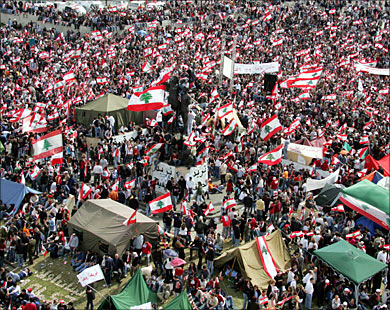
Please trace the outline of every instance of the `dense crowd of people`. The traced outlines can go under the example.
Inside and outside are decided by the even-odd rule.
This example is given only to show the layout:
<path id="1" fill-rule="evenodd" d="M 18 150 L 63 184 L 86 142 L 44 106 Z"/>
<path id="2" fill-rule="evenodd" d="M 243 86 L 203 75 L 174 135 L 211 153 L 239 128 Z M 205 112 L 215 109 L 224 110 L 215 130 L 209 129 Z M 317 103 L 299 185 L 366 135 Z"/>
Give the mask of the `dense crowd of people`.
<path id="1" fill-rule="evenodd" d="M 386 309 L 390 302 L 384 295 L 390 284 L 390 274 L 386 269 L 361 285 L 357 301 L 354 285 L 313 256 L 313 251 L 344 239 L 385 264 L 389 263 L 389 233 L 384 229 L 371 230 L 354 224 L 361 215 L 344 206 L 345 212 L 332 211 L 329 205 L 319 206 L 306 189 L 306 180 L 341 169 L 337 183 L 349 187 L 371 172 L 366 166 L 367 152 L 376 161 L 390 154 L 390 137 L 389 76 L 357 71 L 356 64 L 385 69 L 390 69 L 389 40 L 389 7 L 387 2 L 375 1 L 350 2 L 341 0 L 272 2 L 244 1 L 167 1 L 162 9 L 154 7 L 132 10 L 121 7 L 100 9 L 94 8 L 85 15 L 22 2 L 1 0 L 1 10 L 13 14 L 36 15 L 44 22 L 21 27 L 8 20 L 0 29 L 1 46 L 0 75 L 1 80 L 0 129 L 1 177 L 15 182 L 24 183 L 43 194 L 28 195 L 20 207 L 0 201 L 0 218 L 3 222 L 0 232 L 1 303 L 6 308 L 73 310 L 73 305 L 63 300 L 44 301 L 29 288 L 21 288 L 20 280 L 32 274 L 26 266 L 45 253 L 53 259 L 66 255 L 72 256 L 72 267 L 78 273 L 95 264 L 101 264 L 107 287 L 142 269 L 149 287 L 156 292 L 161 303 L 186 289 L 194 309 L 233 309 L 237 303 L 223 284 L 228 277 L 243 297 L 243 309 L 312 309 L 316 306 L 328 309 Z M 171 195 L 173 210 L 163 213 L 160 240 L 152 243 L 141 235 L 132 240 L 126 254 L 109 256 L 82 250 L 78 236 L 68 232 L 68 222 L 86 199 L 112 199 L 151 216 L 150 202 L 161 194 L 155 189 L 161 181 L 152 176 L 159 162 L 190 168 L 206 161 L 209 175 L 207 188 L 181 176 L 164 181 L 163 188 Z M 119 120 L 103 113 L 90 124 L 76 123 L 75 108 L 110 93 L 129 99 L 133 93 L 157 84 L 167 76 L 176 76 L 191 94 L 187 125 L 178 115 L 172 123 L 173 112 L 165 105 L 152 120 L 118 125 Z M 235 248 L 267 233 L 271 224 L 281 231 L 292 258 L 291 267 L 286 273 L 279 272 L 267 287 L 256 287 L 233 265 L 214 271 L 214 261 L 231 243 Z M 269 165 L 258 162 L 259 157 L 284 143 L 283 156 L 286 160 L 288 143 L 302 143 L 303 139 L 323 148 L 323 158 L 315 158 L 306 168 L 299 168 L 290 161 Z M 222 54 L 244 64 L 278 62 L 280 66 L 276 85 L 272 91 L 264 88 L 264 74 L 234 75 L 232 81 L 219 75 Z M 33 142 L 44 133 L 29 129 L 34 119 L 49 132 L 60 129 L 63 137 L 62 163 L 56 164 L 49 158 L 33 163 Z M 317 71 L 322 74 L 313 87 L 292 87 L 288 79 L 301 73 Z M 233 197 L 238 206 L 207 214 L 208 204 L 213 195 L 223 193 L 222 204 Z M 261 136 L 261 125 L 276 114 L 283 128 L 265 141 Z M 230 134 L 223 133 L 229 122 L 221 116 L 221 108 L 230 104 L 234 107 L 236 126 Z M 76 30 L 65 33 L 45 27 L 45 22 L 73 26 Z M 86 288 L 87 309 L 93 309 L 96 289 L 91 285 Z M 178 267 L 171 266 L 172 253 L 189 264 Z M 90 27 L 91 33 L 83 35 L 76 31 L 80 25 Z M 146 150 L 159 142 L 164 145 L 152 155 Z M 85 198 L 81 193 L 83 184 L 89 184 L 92 190 Z M 132 137 L 119 142 L 113 137 L 130 133 Z M 88 145 L 87 137 L 99 138 L 99 144 Z M 68 197 L 75 197 L 75 207 L 67 208 Z M 191 214 L 186 214 L 180 206 L 186 200 Z M 291 237 L 292 232 L 304 232 L 303 236 Z M 360 234 L 351 238 L 345 236 L 358 230 Z M 379 167 L 378 172 L 386 175 L 385 167 Z M 163 27 L 162 22 L 168 20 L 173 23 Z M 135 179 L 135 187 L 125 185 Z"/>

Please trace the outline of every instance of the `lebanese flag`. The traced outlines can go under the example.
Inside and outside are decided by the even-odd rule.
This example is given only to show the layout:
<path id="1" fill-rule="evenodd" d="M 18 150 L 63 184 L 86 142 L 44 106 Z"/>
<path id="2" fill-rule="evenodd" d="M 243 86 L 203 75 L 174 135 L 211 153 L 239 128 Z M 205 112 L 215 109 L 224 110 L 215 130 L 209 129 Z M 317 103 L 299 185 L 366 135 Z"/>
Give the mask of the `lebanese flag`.
<path id="1" fill-rule="evenodd" d="M 24 184 L 25 184 L 24 170 L 22 170 L 20 179 L 19 183 Z"/>
<path id="2" fill-rule="evenodd" d="M 273 258 L 268 246 L 265 236 L 261 236 L 263 237 L 257 237 L 256 242 L 257 240 L 257 246 L 259 254 L 264 270 L 271 279 L 274 279 L 278 271 L 278 269 Z"/>
<path id="3" fill-rule="evenodd" d="M 363 169 L 363 170 L 357 172 L 357 176 L 360 178 L 361 178 L 367 174 L 367 169 Z"/>
<path id="4" fill-rule="evenodd" d="M 304 237 L 305 233 L 301 231 L 295 231 L 293 232 L 289 235 L 290 239 L 297 238 L 297 237 L 300 238 Z M 302 218 L 301 221 L 303 220 Z"/>
<path id="5" fill-rule="evenodd" d="M 373 121 L 370 121 L 366 123 L 363 127 L 364 130 L 369 130 L 372 126 L 374 123 Z"/>
<path id="6" fill-rule="evenodd" d="M 216 88 L 214 88 L 214 89 L 211 93 L 211 102 L 214 102 L 218 97 L 219 99 L 219 95 L 218 92 Z"/>
<path id="7" fill-rule="evenodd" d="M 280 123 L 276 114 L 269 119 L 261 124 L 261 137 L 264 141 L 265 142 L 270 138 L 276 133 L 281 130 L 282 130 L 282 127 Z"/>
<path id="8" fill-rule="evenodd" d="M 347 239 L 356 237 L 361 235 L 361 233 L 359 229 L 358 231 L 356 231 L 352 233 L 346 235 L 346 237 Z"/>
<path id="9" fill-rule="evenodd" d="M 96 80 L 97 84 L 100 85 L 108 84 L 108 81 L 106 77 L 97 77 Z"/>
<path id="10" fill-rule="evenodd" d="M 261 156 L 260 157 L 258 160 L 259 163 L 262 163 L 267 165 L 270 166 L 278 164 L 282 161 L 282 154 L 283 144 L 281 144 L 273 150 Z"/>
<path id="11" fill-rule="evenodd" d="M 123 222 L 122 221 L 122 225 L 126 226 L 130 226 L 128 225 L 136 223 L 136 219 L 137 209 L 131 214 L 131 216 Z"/>
<path id="12" fill-rule="evenodd" d="M 229 114 L 233 112 L 233 103 L 229 103 L 223 106 L 218 109 L 218 116 L 220 120 Z"/>
<path id="13" fill-rule="evenodd" d="M 171 210 L 173 207 L 171 200 L 171 197 L 169 192 L 149 202 L 150 208 L 152 212 L 152 214 L 156 214 L 165 212 Z"/>
<path id="14" fill-rule="evenodd" d="M 362 136 L 359 142 L 361 144 L 368 144 L 370 143 L 369 138 L 369 136 L 367 135 L 363 136 Z"/>
<path id="15" fill-rule="evenodd" d="M 243 142 L 241 141 L 236 147 L 236 152 L 239 153 L 243 151 Z"/>
<path id="16" fill-rule="evenodd" d="M 63 149 L 62 138 L 62 133 L 61 129 L 59 129 L 43 136 L 33 141 L 32 148 L 33 146 L 33 161 L 38 160 L 44 158 L 60 153 L 62 153 Z"/>
<path id="17" fill-rule="evenodd" d="M 358 149 L 358 154 L 359 158 L 364 159 L 368 156 L 369 153 L 368 146 L 364 148 L 363 148 L 359 150 Z"/>
<path id="18" fill-rule="evenodd" d="M 222 208 L 227 209 L 229 209 L 238 205 L 236 203 L 234 199 L 235 198 L 231 198 L 227 200 L 222 203 Z"/>
<path id="19" fill-rule="evenodd" d="M 87 198 L 89 194 L 93 193 L 92 192 L 92 189 L 87 185 L 84 183 L 82 183 L 82 186 L 81 186 L 78 199 L 81 200 L 83 200 Z"/>
<path id="20" fill-rule="evenodd" d="M 153 145 L 145 151 L 145 154 L 149 156 L 156 152 L 161 148 L 164 143 L 158 143 Z"/>
<path id="21" fill-rule="evenodd" d="M 207 216 L 212 212 L 215 211 L 215 210 L 211 202 L 211 200 L 208 205 L 206 210 L 204 211 L 204 215 Z"/>
<path id="22" fill-rule="evenodd" d="M 348 135 L 346 134 L 339 134 L 335 136 L 338 137 L 336 138 L 342 141 L 346 142 L 348 138 Z"/>
<path id="23" fill-rule="evenodd" d="M 257 167 L 257 163 L 254 164 L 247 169 L 246 171 L 249 172 L 253 172 L 257 171 L 258 165 Z"/>
<path id="24" fill-rule="evenodd" d="M 50 165 L 53 166 L 57 164 L 59 164 L 59 165 L 63 163 L 63 152 L 58 152 L 60 153 L 54 154 L 55 155 L 51 156 L 50 161 Z"/>
<path id="25" fill-rule="evenodd" d="M 259 304 L 262 305 L 269 303 L 267 302 L 269 301 L 267 296 L 265 296 L 259 299 Z"/>
<path id="26" fill-rule="evenodd" d="M 271 234 L 275 229 L 275 228 L 272 222 L 267 228 L 267 235 Z"/>
<path id="27" fill-rule="evenodd" d="M 66 73 L 63 77 L 63 78 L 66 82 L 70 82 L 76 79 L 75 78 L 73 71 L 70 71 Z"/>
<path id="28" fill-rule="evenodd" d="M 35 180 L 38 176 L 41 170 L 42 169 L 40 169 L 35 165 L 32 171 L 31 173 L 30 171 L 30 178 L 33 180 Z"/>
<path id="29" fill-rule="evenodd" d="M 224 136 L 228 136 L 228 135 L 232 134 L 237 127 L 238 126 L 236 120 L 234 119 L 233 118 L 230 122 L 225 128 L 222 132 L 222 133 Z"/>
<path id="30" fill-rule="evenodd" d="M 331 208 L 331 211 L 338 212 L 340 212 L 344 213 L 345 212 L 344 208 L 342 204 L 340 204 L 335 207 Z"/>
<path id="31" fill-rule="evenodd" d="M 127 110 L 140 112 L 139 111 L 157 110 L 162 108 L 164 104 L 164 95 L 165 85 L 159 85 L 157 86 L 151 87 L 146 90 L 142 92 L 135 92 L 131 97 L 128 105 Z"/>
<path id="32" fill-rule="evenodd" d="M 135 186 L 135 180 L 137 179 L 133 179 L 133 180 L 126 182 L 125 182 L 124 186 L 125 188 L 130 190 L 134 188 Z"/>
<path id="33" fill-rule="evenodd" d="M 45 258 L 48 252 L 48 250 L 44 247 L 42 243 L 41 244 L 41 253 Z"/>
<path id="34" fill-rule="evenodd" d="M 342 190 L 342 196 L 338 199 L 345 205 L 380 225 L 386 229 L 389 229 L 390 224 L 389 217 L 387 213 L 389 209 L 388 193 L 387 190 L 367 180 L 364 180 Z"/>
<path id="35" fill-rule="evenodd" d="M 47 130 L 47 122 L 43 115 L 37 113 L 33 113 L 33 114 L 23 119 L 22 126 L 22 132 L 28 132 L 39 133 L 46 132 Z"/>

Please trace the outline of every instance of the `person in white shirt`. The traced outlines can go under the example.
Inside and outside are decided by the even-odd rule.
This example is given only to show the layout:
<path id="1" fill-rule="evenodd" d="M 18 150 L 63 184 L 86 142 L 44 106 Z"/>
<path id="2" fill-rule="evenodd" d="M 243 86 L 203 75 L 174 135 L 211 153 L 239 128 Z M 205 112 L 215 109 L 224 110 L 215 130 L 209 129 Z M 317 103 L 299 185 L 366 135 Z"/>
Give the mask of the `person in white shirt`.
<path id="1" fill-rule="evenodd" d="M 306 283 L 305 290 L 306 295 L 305 300 L 305 309 L 307 310 L 311 310 L 312 304 L 312 299 L 314 291 L 314 278 L 310 278 L 310 280 Z"/>
<path id="2" fill-rule="evenodd" d="M 93 170 L 94 178 L 94 186 L 98 185 L 100 183 L 101 177 L 103 170 L 102 166 L 98 163 L 94 166 Z"/>
<path id="3" fill-rule="evenodd" d="M 381 261 L 382 263 L 387 264 L 389 261 L 388 255 L 385 250 L 386 249 L 382 249 L 378 252 L 377 256 L 377 260 Z"/>

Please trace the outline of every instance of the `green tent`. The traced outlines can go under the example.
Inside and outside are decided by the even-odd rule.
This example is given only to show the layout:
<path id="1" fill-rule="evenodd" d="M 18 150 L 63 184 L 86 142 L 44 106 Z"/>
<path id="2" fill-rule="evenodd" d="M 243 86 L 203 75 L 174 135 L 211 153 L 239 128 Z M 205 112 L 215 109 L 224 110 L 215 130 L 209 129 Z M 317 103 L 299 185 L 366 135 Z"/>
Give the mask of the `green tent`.
<path id="1" fill-rule="evenodd" d="M 339 242 L 333 244 L 315 251 L 314 254 L 338 272 L 343 275 L 356 285 L 358 285 L 373 276 L 387 267 L 387 265 L 360 250 L 344 240 L 340 240 Z"/>
<path id="2" fill-rule="evenodd" d="M 355 211 L 361 214 L 385 228 L 390 229 L 390 198 L 389 191 L 386 189 L 367 180 L 363 180 L 347 188 L 342 190 L 342 196 L 340 197 L 340 201 Z"/>
<path id="3" fill-rule="evenodd" d="M 117 130 L 123 125 L 128 125 L 129 121 L 133 121 L 137 124 L 141 124 L 143 121 L 143 112 L 136 112 L 127 110 L 128 102 L 129 100 L 125 98 L 111 94 L 107 94 L 97 99 L 92 101 L 81 107 L 76 108 L 75 114 L 75 118 L 76 122 L 87 126 L 91 125 L 95 117 L 97 118 L 99 115 L 104 116 L 112 115 L 115 119 L 115 127 Z"/>
<path id="4" fill-rule="evenodd" d="M 188 299 L 187 292 L 185 289 L 181 294 L 175 297 L 168 305 L 164 307 L 164 310 L 179 310 L 177 309 L 184 310 L 191 310 L 193 309 Z"/>
<path id="5" fill-rule="evenodd" d="M 102 302 L 98 309 L 100 310 L 107 309 L 114 310 L 112 309 L 120 310 L 125 309 L 129 309 L 134 306 L 142 305 L 150 301 L 153 304 L 157 303 L 157 294 L 148 288 L 145 282 L 140 269 L 139 268 L 130 280 L 120 293 L 116 295 L 111 295 Z"/>

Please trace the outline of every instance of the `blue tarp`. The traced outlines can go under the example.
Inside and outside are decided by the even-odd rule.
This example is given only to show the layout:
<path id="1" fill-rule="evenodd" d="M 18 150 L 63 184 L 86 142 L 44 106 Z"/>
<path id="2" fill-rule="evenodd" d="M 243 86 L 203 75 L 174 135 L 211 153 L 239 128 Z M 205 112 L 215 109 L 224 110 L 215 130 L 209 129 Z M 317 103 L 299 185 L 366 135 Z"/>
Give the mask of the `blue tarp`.
<path id="1" fill-rule="evenodd" d="M 356 220 L 355 227 L 356 227 L 361 224 L 364 228 L 365 227 L 370 231 L 371 235 L 374 235 L 376 229 L 381 229 L 381 226 L 378 224 L 363 216 L 360 217 L 360 218 Z"/>
<path id="2" fill-rule="evenodd" d="M 41 194 L 41 192 L 35 190 L 28 187 L 23 184 L 10 181 L 6 179 L 0 179 L 0 200 L 8 206 L 11 204 L 15 205 L 17 211 L 26 194 L 30 193 L 35 194 Z"/>

